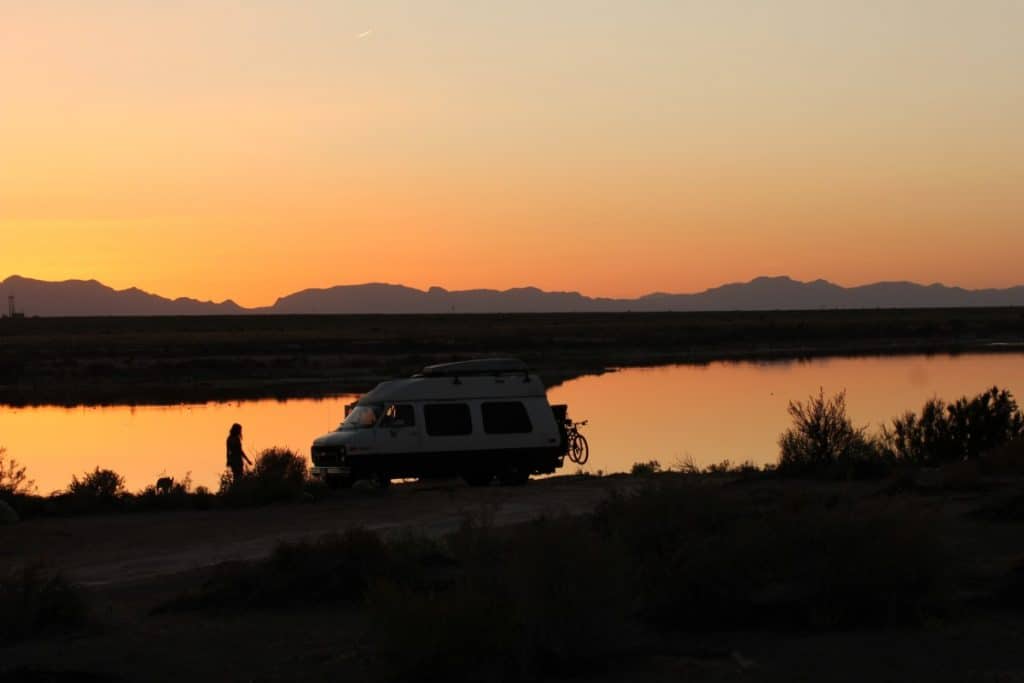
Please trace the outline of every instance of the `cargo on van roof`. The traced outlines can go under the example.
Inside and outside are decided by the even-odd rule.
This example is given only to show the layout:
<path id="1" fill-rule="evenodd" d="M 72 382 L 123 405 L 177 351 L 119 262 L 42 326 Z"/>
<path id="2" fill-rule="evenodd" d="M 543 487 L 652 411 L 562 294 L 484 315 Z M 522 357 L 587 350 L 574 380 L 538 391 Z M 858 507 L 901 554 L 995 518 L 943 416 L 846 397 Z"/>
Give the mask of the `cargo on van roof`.
<path id="1" fill-rule="evenodd" d="M 478 375 L 488 375 L 512 373 L 528 373 L 530 368 L 521 360 L 509 358 L 493 358 L 472 360 L 430 365 L 423 368 L 421 372 L 413 376 L 432 377 L 444 377 Z"/>

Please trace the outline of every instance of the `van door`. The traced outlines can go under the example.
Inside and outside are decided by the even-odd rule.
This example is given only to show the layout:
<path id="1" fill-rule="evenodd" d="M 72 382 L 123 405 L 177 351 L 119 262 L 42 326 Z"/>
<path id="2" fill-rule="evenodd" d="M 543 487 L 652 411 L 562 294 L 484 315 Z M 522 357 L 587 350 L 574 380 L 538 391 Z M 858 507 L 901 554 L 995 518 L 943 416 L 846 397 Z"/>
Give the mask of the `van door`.
<path id="1" fill-rule="evenodd" d="M 383 414 L 377 424 L 375 444 L 378 453 L 387 460 L 395 477 L 416 476 L 415 472 L 409 471 L 415 466 L 415 458 L 421 448 L 419 431 L 413 405 L 404 403 L 394 403 L 385 406 Z"/>

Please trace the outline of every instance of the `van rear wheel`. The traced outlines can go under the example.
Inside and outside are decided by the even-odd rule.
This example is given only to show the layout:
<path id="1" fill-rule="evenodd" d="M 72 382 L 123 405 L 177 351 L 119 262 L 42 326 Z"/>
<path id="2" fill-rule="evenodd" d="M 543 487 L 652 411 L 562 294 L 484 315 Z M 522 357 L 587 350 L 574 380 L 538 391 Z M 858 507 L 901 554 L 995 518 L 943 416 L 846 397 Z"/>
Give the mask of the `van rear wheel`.
<path id="1" fill-rule="evenodd" d="M 465 480 L 468 485 L 476 487 L 489 485 L 493 478 L 493 473 L 484 471 L 468 471 L 462 473 L 461 477 Z"/>

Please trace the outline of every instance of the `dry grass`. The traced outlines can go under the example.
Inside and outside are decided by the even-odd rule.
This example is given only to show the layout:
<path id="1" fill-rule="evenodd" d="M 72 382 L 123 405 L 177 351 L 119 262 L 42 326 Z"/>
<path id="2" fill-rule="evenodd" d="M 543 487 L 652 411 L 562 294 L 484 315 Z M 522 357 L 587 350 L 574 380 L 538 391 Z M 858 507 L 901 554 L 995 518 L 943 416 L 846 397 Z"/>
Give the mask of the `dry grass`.
<path id="1" fill-rule="evenodd" d="M 12 570 L 0 580 L 0 643 L 65 633 L 81 629 L 89 623 L 89 609 L 82 590 L 58 573 L 50 571 L 38 565 L 31 565 Z"/>

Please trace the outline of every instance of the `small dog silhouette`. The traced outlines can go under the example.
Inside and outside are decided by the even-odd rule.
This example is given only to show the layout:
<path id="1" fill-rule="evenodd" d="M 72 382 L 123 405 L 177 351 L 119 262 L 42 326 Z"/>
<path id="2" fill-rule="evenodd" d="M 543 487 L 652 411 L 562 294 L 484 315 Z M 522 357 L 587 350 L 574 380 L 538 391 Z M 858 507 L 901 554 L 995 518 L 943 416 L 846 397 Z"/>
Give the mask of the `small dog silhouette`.
<path id="1" fill-rule="evenodd" d="M 170 492 L 174 485 L 174 481 L 173 477 L 160 477 L 157 481 L 155 487 L 158 493 L 166 494 Z"/>

